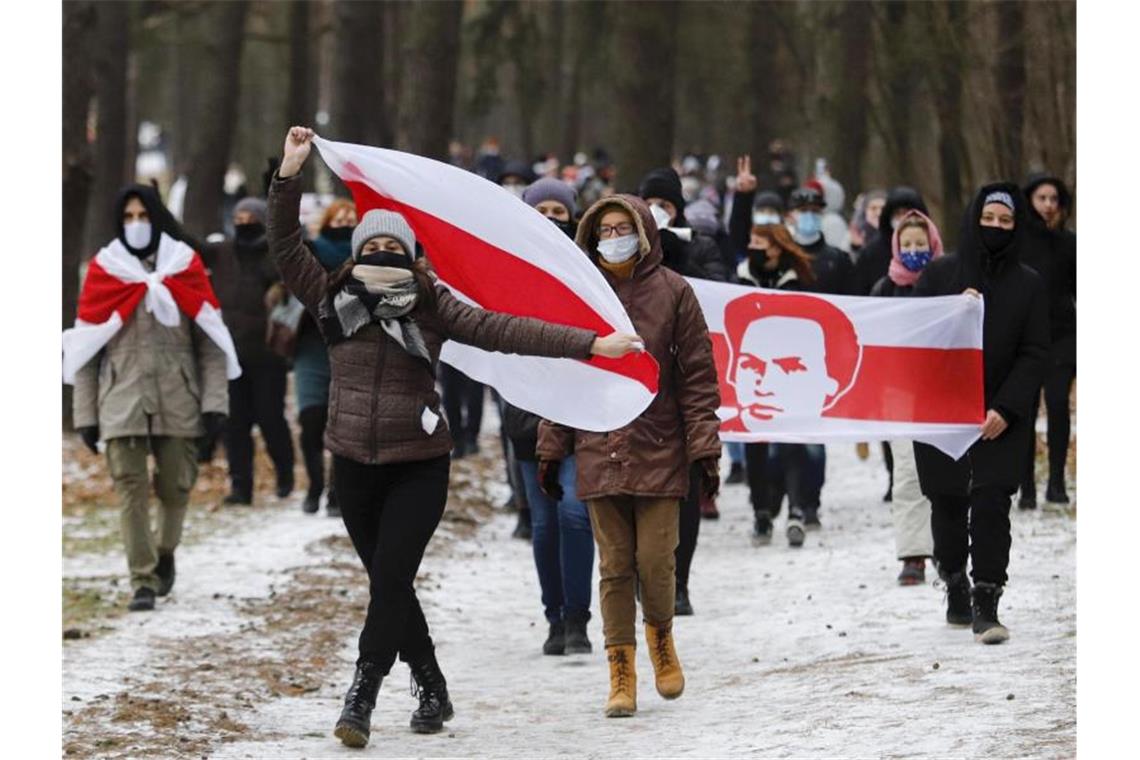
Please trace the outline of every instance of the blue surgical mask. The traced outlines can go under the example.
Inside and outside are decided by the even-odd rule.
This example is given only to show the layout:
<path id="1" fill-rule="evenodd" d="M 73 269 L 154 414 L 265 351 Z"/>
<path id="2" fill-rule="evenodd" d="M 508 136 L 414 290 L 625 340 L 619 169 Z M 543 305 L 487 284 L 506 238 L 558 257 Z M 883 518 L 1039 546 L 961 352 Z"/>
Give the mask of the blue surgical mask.
<path id="1" fill-rule="evenodd" d="M 822 226 L 822 222 L 821 215 L 817 212 L 801 212 L 797 214 L 796 225 L 796 232 L 801 238 L 808 239 L 814 238 L 820 234 Z"/>
<path id="2" fill-rule="evenodd" d="M 779 214 L 771 211 L 754 211 L 752 218 L 754 225 L 778 224 L 781 222 L 781 218 Z"/>
<path id="3" fill-rule="evenodd" d="M 911 272 L 920 272 L 929 264 L 933 257 L 931 250 L 914 250 L 916 251 L 906 252 L 900 251 L 899 258 L 904 267 Z"/>

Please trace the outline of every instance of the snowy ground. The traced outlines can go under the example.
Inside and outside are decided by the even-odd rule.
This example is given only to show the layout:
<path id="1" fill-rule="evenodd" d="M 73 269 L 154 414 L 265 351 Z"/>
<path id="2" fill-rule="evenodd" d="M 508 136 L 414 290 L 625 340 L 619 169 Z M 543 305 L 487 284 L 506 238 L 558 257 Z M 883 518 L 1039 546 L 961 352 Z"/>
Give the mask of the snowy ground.
<path id="1" fill-rule="evenodd" d="M 770 547 L 752 547 L 746 488 L 726 485 L 721 494 L 721 520 L 703 522 L 690 588 L 696 616 L 676 620 L 677 647 L 687 677 L 683 698 L 668 703 L 657 697 L 644 647 L 638 652 L 639 712 L 630 720 L 606 720 L 601 712 L 609 688 L 596 600 L 590 630 L 594 655 L 542 657 L 545 628 L 529 544 L 510 538 L 514 516 L 489 510 L 476 530 L 462 520 L 445 525 L 424 562 L 420 590 L 457 714 L 440 735 L 416 736 L 406 726 L 415 701 L 409 694 L 407 668 L 398 662 L 379 694 L 370 746 L 363 752 L 345 749 L 330 735 L 351 672 L 364 588 L 338 521 L 302 516 L 293 504 L 265 511 L 263 518 L 181 550 L 177 589 L 154 615 L 120 617 L 108 634 L 65 646 L 64 680 L 65 744 L 73 742 L 72 755 L 256 758 L 453 756 L 670 756 L 879 757 L 950 756 L 1067 758 L 1075 755 L 1075 521 L 1066 511 L 1015 512 L 1011 578 L 1000 610 L 1013 638 L 1003 646 L 983 647 L 967 632 L 943 624 L 942 591 L 930 586 L 899 588 L 888 507 L 880 501 L 887 478 L 877 457 L 861 463 L 850 445 L 830 446 L 822 531 L 810 533 L 803 549 L 790 549 L 779 536 Z M 484 472 L 501 473 L 487 458 L 481 471 L 466 461 L 457 465 L 459 493 L 495 499 L 498 484 L 477 482 Z M 119 572 L 124 562 L 118 554 L 67 561 L 65 575 Z M 311 657 L 318 636 L 326 657 Z"/>

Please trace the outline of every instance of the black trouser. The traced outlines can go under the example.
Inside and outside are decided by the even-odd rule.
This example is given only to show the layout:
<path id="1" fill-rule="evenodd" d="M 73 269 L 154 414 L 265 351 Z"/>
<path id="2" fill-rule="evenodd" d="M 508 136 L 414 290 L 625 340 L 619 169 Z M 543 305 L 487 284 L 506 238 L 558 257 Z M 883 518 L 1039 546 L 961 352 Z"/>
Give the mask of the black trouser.
<path id="1" fill-rule="evenodd" d="M 382 674 L 388 674 L 398 654 L 403 662 L 419 662 L 434 649 L 427 623 L 415 592 L 414 582 L 426 548 L 443 514 L 447 498 L 450 457 L 446 455 L 426 460 L 377 465 L 367 465 L 334 454 L 333 478 L 343 520 L 353 544 L 369 576 L 370 600 L 359 642 L 359 659 L 377 664 Z"/>
<path id="2" fill-rule="evenodd" d="M 476 443 L 481 426 L 484 396 L 484 385 L 470 378 L 460 371 L 445 363 L 440 363 L 440 380 L 442 391 L 442 400 L 452 436 L 457 445 L 462 443 L 470 446 Z"/>
<path id="3" fill-rule="evenodd" d="M 253 495 L 253 453 L 252 426 L 258 426 L 277 474 L 278 485 L 293 482 L 294 453 L 291 436 L 284 414 L 284 402 L 287 372 L 284 365 L 249 365 L 242 368 L 242 375 L 229 383 L 229 412 L 225 432 L 225 444 L 232 488 L 235 493 Z"/>
<path id="4" fill-rule="evenodd" d="M 327 405 L 316 405 L 303 408 L 298 415 L 301 428 L 300 446 L 309 482 L 308 495 L 318 497 L 323 493 L 325 484 L 323 435 L 326 429 L 328 409 Z"/>
<path id="5" fill-rule="evenodd" d="M 890 443 L 884 440 L 881 445 L 885 465 L 889 478 L 888 493 L 893 493 L 894 477 L 894 458 Z"/>
<path id="6" fill-rule="evenodd" d="M 692 463 L 689 474 L 690 482 L 688 495 L 681 503 L 679 513 L 679 539 L 675 554 L 675 568 L 676 584 L 678 588 L 687 588 L 693 556 L 696 548 L 701 520 L 700 505 L 700 491 L 703 480 L 703 468 L 699 463 Z"/>
<path id="7" fill-rule="evenodd" d="M 980 581 L 1001 585 L 1006 584 L 1011 542 L 1009 511 L 1010 507 L 1010 494 L 997 486 L 972 489 L 969 494 L 929 495 L 932 505 L 931 520 L 935 561 L 940 571 L 949 574 L 965 569 L 968 558 L 972 559 L 972 577 L 975 583 Z"/>
<path id="8" fill-rule="evenodd" d="M 1069 397 L 1076 369 L 1072 364 L 1060 363 L 1050 365 L 1043 387 L 1047 419 L 1047 434 L 1049 483 L 1063 487 L 1070 437 L 1070 420 Z M 1035 466 L 1037 437 L 1035 432 L 1029 439 L 1026 457 L 1021 479 L 1021 492 L 1024 497 L 1036 492 Z M 1035 403 L 1034 414 L 1038 410 Z"/>
<path id="9" fill-rule="evenodd" d="M 807 452 L 804 444 L 779 444 L 778 456 L 770 458 L 768 443 L 746 443 L 745 448 L 746 473 L 750 490 L 750 499 L 754 512 L 767 514 L 770 519 L 776 517 L 780 512 L 784 495 L 788 496 L 790 513 L 800 517 L 805 506 L 818 506 L 818 491 L 812 487 Z"/>

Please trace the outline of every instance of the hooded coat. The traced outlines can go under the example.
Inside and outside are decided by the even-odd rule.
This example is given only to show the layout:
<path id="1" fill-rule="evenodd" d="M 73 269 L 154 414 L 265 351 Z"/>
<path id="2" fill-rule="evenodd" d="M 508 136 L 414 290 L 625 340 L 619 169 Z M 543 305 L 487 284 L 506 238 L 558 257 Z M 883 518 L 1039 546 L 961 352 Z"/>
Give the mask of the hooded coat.
<path id="1" fill-rule="evenodd" d="M 1010 427 L 994 441 L 978 440 L 961 460 L 954 462 L 930 446 L 916 443 L 916 457 L 924 494 L 960 493 L 966 488 L 995 487 L 1011 494 L 1018 486 L 1029 439 L 1033 433 L 1038 392 L 1044 377 L 1049 348 L 1047 298 L 1042 278 L 1019 260 L 1027 238 L 1028 218 L 1025 200 L 1016 184 L 1002 182 L 986 185 L 978 193 L 964 216 L 959 251 L 929 263 L 913 290 L 916 297 L 959 294 L 968 287 L 978 290 L 984 298 L 983 349 L 985 407 L 1000 412 Z M 995 191 L 1007 192 L 1014 200 L 1015 230 L 1011 241 L 1000 251 L 990 252 L 982 241 L 979 220 L 986 196 Z"/>
<path id="2" fill-rule="evenodd" d="M 929 217 L 929 212 L 925 203 L 918 191 L 906 186 L 897 186 L 889 192 L 881 213 L 877 234 L 862 248 L 855 262 L 855 295 L 868 295 L 878 280 L 887 274 L 892 256 L 891 245 L 894 230 L 891 221 L 892 216 L 900 209 L 916 209 Z"/>
<path id="3" fill-rule="evenodd" d="M 883 276 L 874 286 L 869 295 L 873 297 L 904 297 L 912 295 L 914 285 L 904 285 L 896 283 L 891 277 L 888 266 L 888 274 Z M 928 228 L 928 237 L 933 260 L 940 258 L 944 253 L 944 248 L 938 228 L 930 218 L 920 211 L 913 209 L 911 213 L 916 214 L 926 221 Z M 896 228 L 892 234 L 891 249 L 892 259 L 898 259 L 901 249 L 899 232 Z"/>
<path id="4" fill-rule="evenodd" d="M 1052 184 L 1057 188 L 1060 209 L 1066 218 L 1071 208 L 1071 194 L 1062 179 L 1049 175 L 1037 175 L 1028 181 L 1024 189 L 1029 218 L 1027 241 L 1022 254 L 1022 261 L 1039 273 L 1044 280 L 1049 302 L 1050 333 L 1053 361 L 1063 364 L 1076 364 L 1076 235 L 1062 225 L 1054 230 L 1049 230 L 1043 219 L 1032 206 L 1031 198 L 1034 191 L 1042 184 Z"/>
<path id="5" fill-rule="evenodd" d="M 562 461 L 573 452 L 577 463 L 577 494 L 583 500 L 607 496 L 624 495 L 683 499 L 689 492 L 689 463 L 720 455 L 717 375 L 707 326 L 694 292 L 683 277 L 663 266 L 660 236 L 647 204 L 634 195 L 615 195 L 594 204 L 581 219 L 576 243 L 596 262 L 596 223 L 606 209 L 616 204 L 626 210 L 635 221 L 640 244 L 638 259 L 629 278 L 618 279 L 603 267 L 599 269 L 617 295 L 645 346 L 660 365 L 659 392 L 644 412 L 632 422 L 619 429 L 603 433 L 576 430 L 544 420 L 539 426 L 538 457 L 544 460 Z"/>

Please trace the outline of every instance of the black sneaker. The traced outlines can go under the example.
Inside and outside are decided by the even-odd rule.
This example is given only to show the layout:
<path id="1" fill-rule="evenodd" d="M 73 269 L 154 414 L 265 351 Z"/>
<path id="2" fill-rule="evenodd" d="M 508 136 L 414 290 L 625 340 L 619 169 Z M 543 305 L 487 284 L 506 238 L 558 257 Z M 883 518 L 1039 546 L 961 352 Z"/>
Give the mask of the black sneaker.
<path id="1" fill-rule="evenodd" d="M 786 530 L 789 546 L 796 548 L 802 547 L 805 537 L 805 526 L 802 512 L 797 510 L 790 513 L 787 521 Z"/>
<path id="2" fill-rule="evenodd" d="M 690 602 L 687 588 L 678 585 L 676 588 L 675 599 L 675 610 L 674 614 L 678 616 L 690 616 L 694 614 L 693 608 Z"/>
<path id="3" fill-rule="evenodd" d="M 309 492 L 306 496 L 302 503 L 302 511 L 306 514 L 314 514 L 319 511 L 319 503 L 320 495 Z"/>
<path id="4" fill-rule="evenodd" d="M 588 654 L 592 652 L 592 645 L 587 636 L 587 624 L 589 617 L 589 612 L 583 613 L 567 613 L 564 621 L 565 629 L 565 654 L 569 655 L 576 654 Z"/>
<path id="5" fill-rule="evenodd" d="M 227 506 L 248 506 L 252 505 L 252 495 L 247 493 L 237 491 L 233 491 L 223 499 L 223 504 Z"/>
<path id="6" fill-rule="evenodd" d="M 818 514 L 818 507 L 805 507 L 803 510 L 803 523 L 806 530 L 818 530 L 821 526 Z"/>
<path id="7" fill-rule="evenodd" d="M 419 708 L 413 712 L 410 725 L 416 733 L 436 733 L 443 730 L 443 723 L 454 716 L 454 710 L 449 698 L 445 679 L 440 669 L 433 651 L 427 657 L 417 663 L 409 663 L 412 673 L 412 693 L 419 698 Z"/>
<path id="8" fill-rule="evenodd" d="M 173 552 L 165 553 L 160 552 L 155 572 L 159 579 L 159 587 L 157 591 L 157 596 L 166 596 L 171 590 L 174 584 L 176 575 L 175 568 L 174 556 Z"/>
<path id="9" fill-rule="evenodd" d="M 956 626 L 970 626 L 974 619 L 971 603 L 971 588 L 969 579 L 964 569 L 951 574 L 946 574 L 940 571 L 939 575 L 945 586 L 947 608 L 946 615 L 946 620 L 948 624 Z"/>
<path id="10" fill-rule="evenodd" d="M 565 652 L 565 624 L 561 621 L 550 623 L 548 637 L 543 645 L 543 654 L 552 656 L 557 655 L 563 655 Z"/>
<path id="11" fill-rule="evenodd" d="M 127 606 L 130 611 L 152 611 L 155 607 L 155 601 L 156 595 L 154 590 L 147 587 L 140 587 L 134 593 L 133 597 Z"/>
<path id="12" fill-rule="evenodd" d="M 752 543 L 755 545 L 766 545 L 771 543 L 772 537 L 772 524 L 770 516 L 766 513 L 762 512 L 756 512 L 754 518 L 754 525 L 752 535 Z"/>
<path id="13" fill-rule="evenodd" d="M 987 644 L 997 644 L 1008 640 L 1010 636 L 1008 629 L 999 622 L 997 612 L 998 602 L 1003 592 L 1002 587 L 991 583 L 979 582 L 973 587 L 972 600 L 973 619 L 972 626 L 976 641 Z"/>
<path id="14" fill-rule="evenodd" d="M 740 484 L 744 482 L 745 478 L 744 468 L 741 462 L 733 462 L 730 467 L 730 471 L 725 480 L 725 484 Z"/>
<path id="15" fill-rule="evenodd" d="M 1018 508 L 1021 510 L 1031 510 L 1037 508 L 1036 490 L 1028 490 L 1023 488 L 1020 492 L 1020 496 L 1018 502 Z"/>

